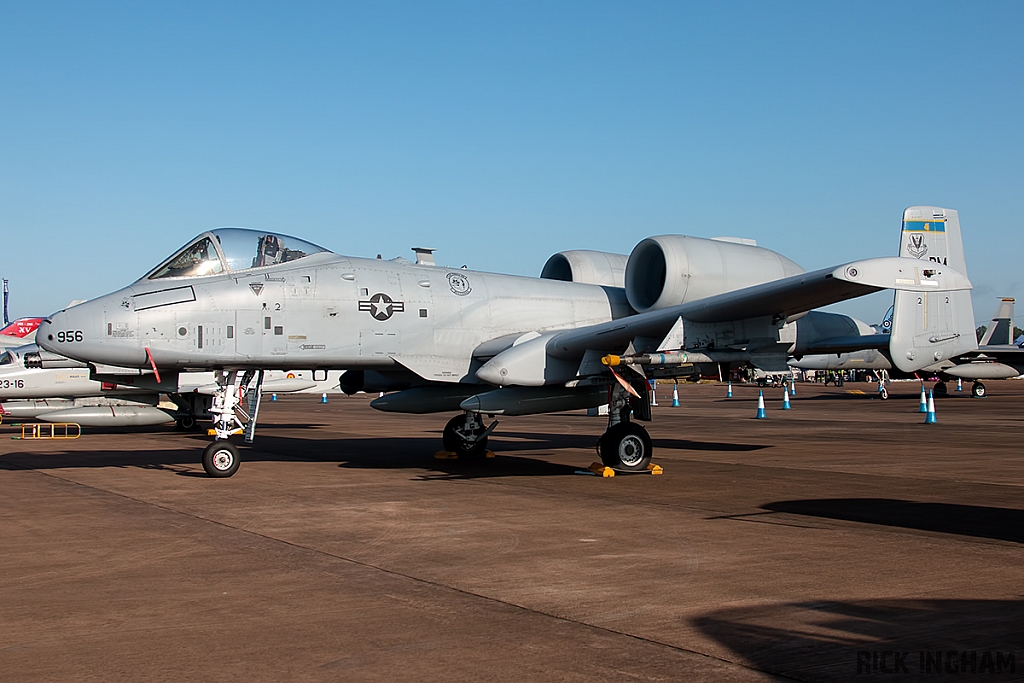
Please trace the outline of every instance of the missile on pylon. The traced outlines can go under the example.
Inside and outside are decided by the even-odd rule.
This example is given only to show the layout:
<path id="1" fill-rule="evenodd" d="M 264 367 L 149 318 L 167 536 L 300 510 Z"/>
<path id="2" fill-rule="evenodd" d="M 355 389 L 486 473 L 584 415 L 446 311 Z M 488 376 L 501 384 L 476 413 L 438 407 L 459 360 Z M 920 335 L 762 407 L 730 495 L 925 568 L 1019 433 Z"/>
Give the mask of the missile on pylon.
<path id="1" fill-rule="evenodd" d="M 625 356 L 607 355 L 601 358 L 601 362 L 606 366 L 612 367 L 622 365 L 680 365 L 687 362 L 687 353 L 680 351 L 670 351 L 668 352 L 642 354 Z"/>

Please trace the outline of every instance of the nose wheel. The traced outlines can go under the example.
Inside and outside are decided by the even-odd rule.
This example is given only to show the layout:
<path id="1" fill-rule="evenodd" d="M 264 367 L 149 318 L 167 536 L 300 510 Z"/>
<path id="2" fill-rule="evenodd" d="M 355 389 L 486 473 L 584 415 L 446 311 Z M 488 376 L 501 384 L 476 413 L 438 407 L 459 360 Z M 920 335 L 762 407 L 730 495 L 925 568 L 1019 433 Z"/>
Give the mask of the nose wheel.
<path id="1" fill-rule="evenodd" d="M 218 439 L 207 446 L 204 451 L 202 461 L 204 469 L 209 476 L 215 478 L 224 478 L 232 476 L 238 469 L 240 462 L 239 453 L 237 447 L 229 441 Z"/>

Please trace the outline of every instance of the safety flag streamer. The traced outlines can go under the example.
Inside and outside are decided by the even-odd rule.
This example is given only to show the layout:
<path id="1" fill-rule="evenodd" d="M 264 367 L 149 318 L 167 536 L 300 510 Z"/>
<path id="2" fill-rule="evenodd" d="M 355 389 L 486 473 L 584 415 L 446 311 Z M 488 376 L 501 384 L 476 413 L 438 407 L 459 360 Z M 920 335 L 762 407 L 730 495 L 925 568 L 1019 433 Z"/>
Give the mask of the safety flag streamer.
<path id="1" fill-rule="evenodd" d="M 624 389 L 632 395 L 637 398 L 641 398 L 638 392 L 623 378 L 613 369 L 610 366 L 609 369 L 615 378 Z"/>

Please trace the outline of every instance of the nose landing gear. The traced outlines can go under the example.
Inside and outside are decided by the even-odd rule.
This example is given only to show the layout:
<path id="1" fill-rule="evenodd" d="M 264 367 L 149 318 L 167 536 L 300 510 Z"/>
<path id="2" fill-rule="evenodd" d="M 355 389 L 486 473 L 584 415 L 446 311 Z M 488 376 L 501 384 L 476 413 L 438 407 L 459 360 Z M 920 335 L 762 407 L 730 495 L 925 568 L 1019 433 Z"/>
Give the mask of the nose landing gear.
<path id="1" fill-rule="evenodd" d="M 210 412 L 214 417 L 214 426 L 208 433 L 217 438 L 205 449 L 202 460 L 203 468 L 210 477 L 219 478 L 230 477 L 237 471 L 240 464 L 238 448 L 228 440 L 230 436 L 244 433 L 246 444 L 253 441 L 261 394 L 264 371 L 247 372 L 242 378 L 238 371 L 225 371 L 217 374 L 218 389 L 215 394 Z M 236 411 L 240 410 L 240 397 L 242 388 L 247 386 L 248 422 L 243 425 L 236 415 Z M 255 382 L 250 384 L 254 376 Z"/>

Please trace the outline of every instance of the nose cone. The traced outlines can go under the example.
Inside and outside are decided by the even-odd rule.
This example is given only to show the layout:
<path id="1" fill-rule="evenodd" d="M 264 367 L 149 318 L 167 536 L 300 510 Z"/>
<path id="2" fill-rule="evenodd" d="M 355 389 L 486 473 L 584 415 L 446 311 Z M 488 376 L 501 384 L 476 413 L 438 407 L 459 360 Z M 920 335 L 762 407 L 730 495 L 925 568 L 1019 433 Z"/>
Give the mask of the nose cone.
<path id="1" fill-rule="evenodd" d="M 144 367 L 146 363 L 145 350 L 141 347 L 134 331 L 128 336 L 117 336 L 109 333 L 114 329 L 107 322 L 108 315 L 107 308 L 112 304 L 116 307 L 121 298 L 114 295 L 108 296 L 82 303 L 54 314 L 42 322 L 37 332 L 37 344 L 45 350 L 76 360 L 128 367 Z M 117 300 L 112 302 L 111 296 Z"/>

